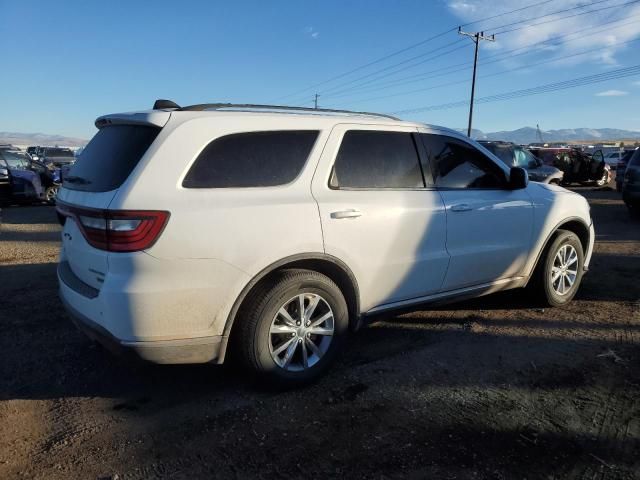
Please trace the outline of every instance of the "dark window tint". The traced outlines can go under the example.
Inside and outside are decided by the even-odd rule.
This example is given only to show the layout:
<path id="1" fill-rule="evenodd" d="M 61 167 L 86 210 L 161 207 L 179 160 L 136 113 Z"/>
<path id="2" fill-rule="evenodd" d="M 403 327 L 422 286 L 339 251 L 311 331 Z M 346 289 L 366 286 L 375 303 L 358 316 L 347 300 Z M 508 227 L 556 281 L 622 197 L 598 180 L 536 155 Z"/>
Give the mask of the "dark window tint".
<path id="1" fill-rule="evenodd" d="M 353 130 L 345 133 L 336 159 L 330 185 L 335 188 L 412 188 L 424 186 L 419 160 L 411 133 L 373 131 Z"/>
<path id="2" fill-rule="evenodd" d="M 51 148 L 47 148 L 45 151 L 45 155 L 48 157 L 74 157 L 73 152 L 69 149 Z"/>
<path id="3" fill-rule="evenodd" d="M 636 167 L 640 167 L 640 149 L 636 150 L 635 151 L 635 152 L 630 158 L 628 165 L 631 166 Z"/>
<path id="4" fill-rule="evenodd" d="M 303 168 L 318 135 L 318 131 L 269 131 L 267 132 L 254 132 L 228 135 L 215 140 L 208 145 L 199 156 L 183 181 L 183 186 L 187 188 L 267 187 L 286 184 L 294 180 Z"/>
<path id="5" fill-rule="evenodd" d="M 491 160 L 474 147 L 461 140 L 447 136 L 428 134 L 420 134 L 431 161 L 435 185 L 444 188 L 503 188 L 506 182 L 504 172 Z"/>
<path id="6" fill-rule="evenodd" d="M 76 162 L 64 178 L 64 187 L 70 189 L 95 192 L 108 191 L 120 187 L 138 163 L 158 134 L 160 129 L 156 127 L 133 125 L 115 125 L 101 128 L 84 149 Z"/>

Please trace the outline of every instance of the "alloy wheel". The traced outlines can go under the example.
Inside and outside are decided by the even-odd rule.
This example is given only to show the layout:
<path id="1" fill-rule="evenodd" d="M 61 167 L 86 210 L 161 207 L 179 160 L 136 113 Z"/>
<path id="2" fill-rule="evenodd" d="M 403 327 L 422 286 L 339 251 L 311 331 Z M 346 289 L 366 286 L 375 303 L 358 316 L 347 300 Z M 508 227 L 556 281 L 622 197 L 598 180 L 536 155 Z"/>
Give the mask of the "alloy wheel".
<path id="1" fill-rule="evenodd" d="M 578 255 L 576 250 L 571 244 L 566 244 L 560 247 L 556 254 L 550 274 L 552 287 L 556 294 L 563 296 L 570 292 L 577 278 L 578 270 Z"/>
<path id="2" fill-rule="evenodd" d="M 269 351 L 274 362 L 280 367 L 288 371 L 302 371 L 310 368 L 319 362 L 329 349 L 334 333 L 334 314 L 328 302 L 318 294 L 312 293 L 302 293 L 288 300 L 281 306 L 271 322 L 269 333 Z"/>
<path id="3" fill-rule="evenodd" d="M 51 187 L 47 189 L 45 193 L 46 197 L 46 201 L 50 203 L 54 201 L 56 197 L 58 191 L 58 187 Z"/>

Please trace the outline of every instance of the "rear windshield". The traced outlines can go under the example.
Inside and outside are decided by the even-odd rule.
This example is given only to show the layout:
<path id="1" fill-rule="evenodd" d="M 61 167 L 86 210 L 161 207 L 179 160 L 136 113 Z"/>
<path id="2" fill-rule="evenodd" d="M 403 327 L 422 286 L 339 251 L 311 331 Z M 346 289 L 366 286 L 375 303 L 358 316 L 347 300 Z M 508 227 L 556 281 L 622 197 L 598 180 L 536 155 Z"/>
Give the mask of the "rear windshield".
<path id="1" fill-rule="evenodd" d="M 128 177 L 159 133 L 160 128 L 147 126 L 131 125 L 113 125 L 102 128 L 92 139 L 84 149 L 73 166 L 64 178 L 63 186 L 69 189 L 93 192 L 101 192 L 113 190 L 119 188 Z"/>
<path id="2" fill-rule="evenodd" d="M 45 153 L 47 157 L 74 157 L 73 152 L 69 149 L 47 148 L 49 149 L 46 149 Z"/>
<path id="3" fill-rule="evenodd" d="M 640 149 L 636 150 L 635 151 L 635 152 L 631 157 L 629 161 L 629 166 L 637 167 L 640 166 Z"/>

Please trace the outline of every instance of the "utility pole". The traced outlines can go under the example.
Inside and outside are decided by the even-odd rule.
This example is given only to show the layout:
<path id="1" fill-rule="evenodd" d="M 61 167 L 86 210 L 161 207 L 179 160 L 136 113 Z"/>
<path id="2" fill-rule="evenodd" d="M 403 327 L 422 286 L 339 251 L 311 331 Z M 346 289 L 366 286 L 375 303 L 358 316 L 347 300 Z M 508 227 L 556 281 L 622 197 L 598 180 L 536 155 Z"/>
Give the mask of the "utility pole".
<path id="1" fill-rule="evenodd" d="M 318 109 L 318 102 L 319 94 L 316 93 L 314 99 L 314 109 Z"/>
<path id="2" fill-rule="evenodd" d="M 544 146 L 544 142 L 541 129 L 540 130 L 539 124 L 536 125 L 537 129 L 537 133 L 538 141 L 540 142 L 541 146 Z"/>
<path id="3" fill-rule="evenodd" d="M 473 113 L 475 89 L 477 65 L 479 46 L 480 41 L 483 40 L 494 42 L 495 40 L 495 35 L 488 36 L 484 36 L 484 32 L 469 33 L 461 31 L 461 27 L 459 27 L 458 32 L 461 35 L 469 37 L 474 41 L 475 45 L 474 63 L 470 105 L 468 125 L 468 136 L 471 137 Z"/>

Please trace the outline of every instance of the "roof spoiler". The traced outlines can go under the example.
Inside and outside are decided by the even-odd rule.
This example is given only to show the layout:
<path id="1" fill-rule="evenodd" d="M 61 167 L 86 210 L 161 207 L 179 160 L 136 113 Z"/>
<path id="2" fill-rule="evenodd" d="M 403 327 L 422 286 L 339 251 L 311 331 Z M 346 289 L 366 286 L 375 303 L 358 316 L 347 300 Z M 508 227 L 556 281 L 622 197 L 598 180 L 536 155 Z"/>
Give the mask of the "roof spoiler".
<path id="1" fill-rule="evenodd" d="M 158 111 L 152 110 L 153 111 L 139 112 L 121 113 L 105 115 L 98 118 L 95 122 L 95 126 L 99 129 L 111 125 L 136 125 L 160 127 L 161 128 L 165 126 L 171 116 L 171 112 L 162 110 Z"/>

